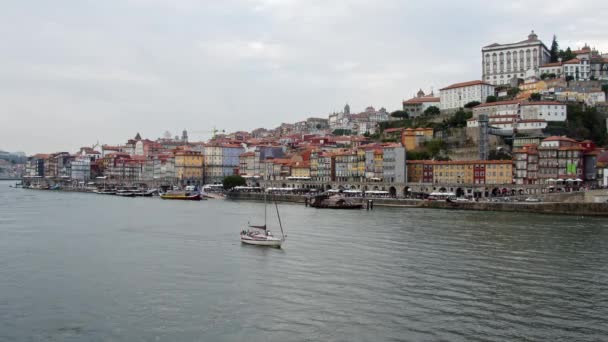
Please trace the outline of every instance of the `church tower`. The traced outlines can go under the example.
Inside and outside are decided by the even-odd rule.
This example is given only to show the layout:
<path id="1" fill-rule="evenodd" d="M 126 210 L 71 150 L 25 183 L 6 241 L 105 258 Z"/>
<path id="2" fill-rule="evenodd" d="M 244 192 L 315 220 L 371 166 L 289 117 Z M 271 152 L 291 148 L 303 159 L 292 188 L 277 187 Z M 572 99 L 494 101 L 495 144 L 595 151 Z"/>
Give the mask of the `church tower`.
<path id="1" fill-rule="evenodd" d="M 344 114 L 350 115 L 350 107 L 347 103 L 344 108 Z"/>
<path id="2" fill-rule="evenodd" d="M 186 130 L 184 129 L 182 133 L 182 137 L 181 139 L 183 143 L 184 141 L 184 143 L 188 142 L 188 135 Z"/>

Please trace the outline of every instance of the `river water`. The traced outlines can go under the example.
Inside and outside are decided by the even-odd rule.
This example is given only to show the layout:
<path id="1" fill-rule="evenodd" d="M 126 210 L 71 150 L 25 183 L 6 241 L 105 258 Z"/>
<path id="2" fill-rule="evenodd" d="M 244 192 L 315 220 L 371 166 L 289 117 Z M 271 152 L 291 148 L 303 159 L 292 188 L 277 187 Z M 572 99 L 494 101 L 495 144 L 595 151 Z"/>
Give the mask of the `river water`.
<path id="1" fill-rule="evenodd" d="M 195 202 L 165 201 L 155 198 L 125 198 L 90 194 L 14 189 L 7 187 L 12 182 L 0 182 L 0 341 L 482 341 L 599 341 L 608 339 L 608 219 L 424 209 L 378 208 L 372 211 L 341 211 L 317 210 L 294 204 L 279 204 L 288 237 L 283 250 L 241 245 L 237 235 L 247 224 L 263 222 L 263 203 L 214 200 Z"/>

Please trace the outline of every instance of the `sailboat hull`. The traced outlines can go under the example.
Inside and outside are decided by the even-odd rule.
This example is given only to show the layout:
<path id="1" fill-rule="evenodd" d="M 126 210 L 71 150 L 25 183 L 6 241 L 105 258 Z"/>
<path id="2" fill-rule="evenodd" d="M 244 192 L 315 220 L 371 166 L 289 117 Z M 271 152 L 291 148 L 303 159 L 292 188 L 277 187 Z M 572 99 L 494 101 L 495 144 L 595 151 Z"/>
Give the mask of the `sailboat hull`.
<path id="1" fill-rule="evenodd" d="M 280 239 L 274 238 L 254 238 L 247 236 L 241 236 L 241 242 L 245 244 L 262 246 L 277 247 L 281 247 L 282 242 L 284 242 Z"/>

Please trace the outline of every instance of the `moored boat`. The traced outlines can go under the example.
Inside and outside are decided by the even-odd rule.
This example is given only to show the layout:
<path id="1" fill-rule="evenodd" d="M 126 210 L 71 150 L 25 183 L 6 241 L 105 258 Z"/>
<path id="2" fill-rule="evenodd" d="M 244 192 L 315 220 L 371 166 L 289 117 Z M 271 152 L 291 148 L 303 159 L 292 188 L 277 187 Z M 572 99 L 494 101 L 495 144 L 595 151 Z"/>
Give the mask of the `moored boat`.
<path id="1" fill-rule="evenodd" d="M 333 195 L 329 195 L 325 193 L 325 194 L 316 195 L 310 198 L 310 207 L 318 208 L 325 209 L 323 208 L 332 209 L 362 209 L 364 204 L 355 202 L 350 199 L 337 194 Z"/>
<path id="2" fill-rule="evenodd" d="M 134 197 L 136 196 L 136 192 L 129 190 L 124 189 L 122 190 L 117 190 L 115 194 L 115 195 L 123 197 Z"/>
<path id="3" fill-rule="evenodd" d="M 162 199 L 177 200 L 195 200 L 197 201 L 202 199 L 200 193 L 196 191 L 192 192 L 186 191 L 170 191 L 166 193 L 165 193 L 160 196 Z"/>

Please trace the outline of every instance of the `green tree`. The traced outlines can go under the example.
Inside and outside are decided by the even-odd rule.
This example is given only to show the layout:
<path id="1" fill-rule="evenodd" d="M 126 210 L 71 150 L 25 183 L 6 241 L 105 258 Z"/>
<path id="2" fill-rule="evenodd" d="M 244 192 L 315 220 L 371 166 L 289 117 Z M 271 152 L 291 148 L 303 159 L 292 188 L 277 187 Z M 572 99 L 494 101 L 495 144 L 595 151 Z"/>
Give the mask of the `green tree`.
<path id="1" fill-rule="evenodd" d="M 478 101 L 471 101 L 464 105 L 465 108 L 470 109 L 480 104 L 482 104 Z"/>
<path id="2" fill-rule="evenodd" d="M 497 150 L 491 150 L 488 156 L 488 159 L 491 160 L 511 160 L 512 158 L 512 156 L 503 149 L 499 149 Z"/>
<path id="3" fill-rule="evenodd" d="M 428 152 L 423 150 L 424 151 L 406 151 L 406 159 L 409 160 L 426 160 L 430 159 L 430 155 Z"/>
<path id="4" fill-rule="evenodd" d="M 398 110 L 391 113 L 391 115 L 392 117 L 399 118 L 403 120 L 403 119 L 407 119 L 409 118 L 409 114 L 407 111 L 403 110 Z"/>
<path id="5" fill-rule="evenodd" d="M 554 34 L 550 50 L 550 62 L 557 62 L 559 57 L 559 47 L 556 36 Z"/>
<path id="6" fill-rule="evenodd" d="M 565 50 L 560 50 L 558 55 L 564 62 L 572 59 L 576 58 L 576 56 L 569 47 L 564 51 Z"/>
<path id="7" fill-rule="evenodd" d="M 520 88 L 516 87 L 511 87 L 513 88 L 509 88 L 507 92 L 508 96 L 513 97 L 514 97 L 521 92 Z"/>
<path id="8" fill-rule="evenodd" d="M 498 102 L 497 101 L 497 97 L 493 95 L 488 95 L 486 99 L 486 103 Z"/>
<path id="9" fill-rule="evenodd" d="M 469 119 L 472 117 L 472 113 L 469 111 L 464 111 L 463 109 L 459 109 L 456 113 L 445 122 L 447 128 L 455 128 L 466 127 L 467 121 Z"/>
<path id="10" fill-rule="evenodd" d="M 608 84 L 603 84 L 602 87 L 602 91 L 606 93 L 608 93 Z"/>
<path id="11" fill-rule="evenodd" d="M 529 100 L 532 101 L 540 101 L 541 99 L 541 94 L 539 93 L 534 93 L 530 94 Z"/>
<path id="12" fill-rule="evenodd" d="M 351 135 L 352 133 L 352 131 L 348 129 L 335 129 L 332 133 L 333 135 L 342 136 L 347 135 Z"/>
<path id="13" fill-rule="evenodd" d="M 439 115 L 440 113 L 440 109 L 436 106 L 429 106 L 424 112 L 425 115 L 430 116 Z"/>
<path id="14" fill-rule="evenodd" d="M 238 175 L 229 175 L 231 176 L 226 176 L 223 180 L 222 185 L 225 190 L 229 190 L 237 186 L 244 186 L 246 185 L 246 181 L 242 176 Z"/>
<path id="15" fill-rule="evenodd" d="M 567 75 L 565 79 L 567 83 L 568 82 L 575 80 L 574 79 L 574 77 L 570 75 L 568 75 L 568 77 Z"/>
<path id="16" fill-rule="evenodd" d="M 444 141 L 440 139 L 434 139 L 424 143 L 423 147 L 424 146 L 431 158 L 436 158 L 441 155 L 441 151 L 446 149 L 446 145 Z"/>

